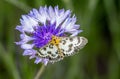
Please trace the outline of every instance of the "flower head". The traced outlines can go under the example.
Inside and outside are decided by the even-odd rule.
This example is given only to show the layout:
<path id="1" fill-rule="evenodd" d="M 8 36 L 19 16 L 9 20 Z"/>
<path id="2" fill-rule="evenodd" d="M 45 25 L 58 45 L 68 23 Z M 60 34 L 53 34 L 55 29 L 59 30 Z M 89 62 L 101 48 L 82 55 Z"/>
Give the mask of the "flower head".
<path id="1" fill-rule="evenodd" d="M 76 19 L 75 15 L 71 16 L 71 11 L 69 10 L 65 11 L 64 9 L 59 9 L 58 6 L 57 6 L 53 8 L 51 7 L 52 6 L 48 7 L 44 6 L 46 7 L 40 7 L 39 10 L 35 9 L 33 9 L 30 13 L 26 15 L 22 15 L 22 18 L 20 20 L 21 25 L 19 25 L 15 28 L 21 32 L 20 37 L 21 41 L 17 42 L 16 43 L 16 44 L 21 46 L 22 49 L 24 49 L 23 55 L 26 56 L 24 55 L 29 55 L 30 57 L 30 59 L 35 58 L 36 58 L 35 63 L 43 62 L 46 65 L 49 61 L 49 59 L 45 58 L 43 58 L 37 55 L 38 50 L 36 49 L 39 49 L 43 47 L 49 43 L 51 40 L 53 35 L 54 36 L 60 37 L 67 36 L 75 36 L 83 30 L 79 30 L 79 25 L 75 24 L 76 23 Z M 68 34 L 70 35 L 67 35 Z"/>

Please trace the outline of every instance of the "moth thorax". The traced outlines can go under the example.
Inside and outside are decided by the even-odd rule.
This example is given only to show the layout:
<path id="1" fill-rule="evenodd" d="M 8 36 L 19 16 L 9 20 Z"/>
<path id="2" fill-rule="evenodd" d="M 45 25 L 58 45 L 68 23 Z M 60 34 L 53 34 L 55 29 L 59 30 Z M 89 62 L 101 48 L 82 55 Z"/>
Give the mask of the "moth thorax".
<path id="1" fill-rule="evenodd" d="M 52 44 L 58 46 L 61 40 L 60 38 L 56 36 L 52 36 L 52 38 L 50 42 Z"/>

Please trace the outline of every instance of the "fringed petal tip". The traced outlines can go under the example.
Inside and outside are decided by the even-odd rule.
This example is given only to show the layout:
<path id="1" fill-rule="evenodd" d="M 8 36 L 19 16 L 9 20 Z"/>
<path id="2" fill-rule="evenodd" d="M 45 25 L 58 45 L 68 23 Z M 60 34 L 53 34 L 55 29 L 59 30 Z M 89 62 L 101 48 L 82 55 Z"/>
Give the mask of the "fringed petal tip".
<path id="1" fill-rule="evenodd" d="M 22 44 L 21 47 L 23 49 L 32 49 L 34 46 L 34 44 Z"/>
<path id="2" fill-rule="evenodd" d="M 23 52 L 23 56 L 28 55 L 33 56 L 34 57 L 36 53 L 36 51 L 32 49 L 28 49 Z"/>
<path id="3" fill-rule="evenodd" d="M 36 57 L 36 59 L 34 63 L 38 64 L 38 63 L 42 62 L 46 67 L 47 63 L 48 65 L 49 59 L 44 58 Z"/>

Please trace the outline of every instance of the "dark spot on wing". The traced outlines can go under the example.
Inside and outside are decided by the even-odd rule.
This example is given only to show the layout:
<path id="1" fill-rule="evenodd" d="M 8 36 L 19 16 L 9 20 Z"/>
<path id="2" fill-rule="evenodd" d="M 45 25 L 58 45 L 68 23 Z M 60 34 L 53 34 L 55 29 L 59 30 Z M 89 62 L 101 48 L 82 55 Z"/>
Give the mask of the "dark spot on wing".
<path id="1" fill-rule="evenodd" d="M 73 40 L 73 38 L 70 38 L 71 43 Z"/>
<path id="2" fill-rule="evenodd" d="M 78 47 L 74 47 L 74 52 L 78 52 Z"/>
<path id="3" fill-rule="evenodd" d="M 64 52 L 66 50 L 62 49 L 61 48 L 61 52 Z"/>
<path id="4" fill-rule="evenodd" d="M 63 46 L 64 45 L 66 44 L 66 40 L 61 41 L 63 42 Z"/>
<path id="5" fill-rule="evenodd" d="M 53 49 L 53 45 L 51 44 L 50 43 L 49 48 Z"/>
<path id="6" fill-rule="evenodd" d="M 70 44 L 69 47 L 72 48 L 73 44 Z"/>
<path id="7" fill-rule="evenodd" d="M 46 51 L 46 48 L 44 46 L 43 50 Z"/>
<path id="8" fill-rule="evenodd" d="M 58 51 L 56 51 L 55 54 L 58 54 Z"/>
<path id="9" fill-rule="evenodd" d="M 41 54 L 39 55 L 44 55 L 43 52 L 42 54 L 40 50 L 37 51 Z"/>
<path id="10" fill-rule="evenodd" d="M 68 40 L 68 38 L 65 39 Z"/>
<path id="11" fill-rule="evenodd" d="M 68 46 L 69 48 L 67 52 L 70 52 L 72 49 L 73 44 L 71 44 Z"/>
<path id="12" fill-rule="evenodd" d="M 51 51 L 46 52 L 49 54 L 51 54 Z"/>
<path id="13" fill-rule="evenodd" d="M 54 58 L 56 55 L 55 54 L 51 54 L 52 57 Z"/>
<path id="14" fill-rule="evenodd" d="M 77 37 L 78 41 L 77 45 L 78 44 L 80 43 L 80 37 Z"/>
<path id="15" fill-rule="evenodd" d="M 39 50 L 38 51 L 39 54 L 37 55 L 43 58 L 47 57 L 47 54 L 43 53 Z"/>

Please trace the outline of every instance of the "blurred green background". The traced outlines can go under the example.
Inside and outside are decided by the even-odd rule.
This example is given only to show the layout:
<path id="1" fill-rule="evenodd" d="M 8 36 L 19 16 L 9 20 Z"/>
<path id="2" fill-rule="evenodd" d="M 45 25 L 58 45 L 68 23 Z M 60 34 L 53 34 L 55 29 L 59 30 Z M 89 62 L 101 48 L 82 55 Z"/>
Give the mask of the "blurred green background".
<path id="1" fill-rule="evenodd" d="M 48 64 L 40 79 L 120 79 L 120 0 L 0 0 L 0 79 L 33 79 L 38 70 L 41 66 L 43 64 L 37 64 L 39 65 L 34 64 L 34 59 L 31 60 L 30 61 L 28 57 L 21 56 L 23 51 L 20 47 L 15 45 L 14 43 L 15 41 L 19 41 L 19 32 L 15 30 L 16 25 L 20 24 L 19 20 L 21 16 L 21 15 L 26 14 L 33 8 L 38 8 L 45 5 L 50 6 L 48 5 L 54 6 L 58 5 L 59 7 L 60 8 L 71 9 L 73 14 L 74 13 L 75 13 L 78 19 L 77 24 L 80 24 L 83 31 L 80 35 L 81 36 L 85 36 L 89 41 L 89 43 L 85 46 L 86 47 L 78 52 L 81 52 L 73 56 L 65 58 L 63 61 L 58 62 L 54 64 Z"/>

